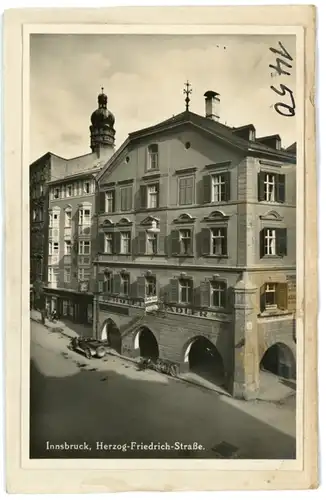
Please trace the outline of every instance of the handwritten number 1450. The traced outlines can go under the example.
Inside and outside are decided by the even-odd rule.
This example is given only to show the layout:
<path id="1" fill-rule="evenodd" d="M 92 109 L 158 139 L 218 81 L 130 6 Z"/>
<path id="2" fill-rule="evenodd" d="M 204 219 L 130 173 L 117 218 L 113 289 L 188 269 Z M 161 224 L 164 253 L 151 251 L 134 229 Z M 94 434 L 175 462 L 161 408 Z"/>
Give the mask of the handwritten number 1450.
<path id="1" fill-rule="evenodd" d="M 274 105 L 274 109 L 280 114 L 287 117 L 294 116 L 295 114 L 295 102 L 292 90 L 287 86 L 281 83 L 277 89 L 273 84 L 270 88 L 276 93 L 282 97 L 286 97 L 290 99 L 290 105 L 285 102 L 278 102 Z M 291 73 L 286 69 L 292 69 L 292 65 L 287 61 L 293 61 L 293 58 L 279 40 L 279 48 L 270 48 L 271 52 L 278 55 L 276 59 L 275 64 L 270 64 L 269 67 L 275 70 L 278 76 L 284 75 L 289 76 Z"/>

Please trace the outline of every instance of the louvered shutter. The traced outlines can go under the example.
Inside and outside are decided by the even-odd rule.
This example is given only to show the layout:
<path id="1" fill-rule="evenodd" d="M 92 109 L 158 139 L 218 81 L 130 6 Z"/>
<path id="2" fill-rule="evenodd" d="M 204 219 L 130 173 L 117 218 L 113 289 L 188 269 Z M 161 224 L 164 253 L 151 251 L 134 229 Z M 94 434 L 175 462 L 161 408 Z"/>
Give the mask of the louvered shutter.
<path id="1" fill-rule="evenodd" d="M 287 284 L 287 283 L 278 283 L 276 289 L 276 302 L 279 309 L 283 310 L 287 310 L 288 289 Z"/>
<path id="2" fill-rule="evenodd" d="M 223 236 L 222 243 L 222 254 L 223 256 L 227 256 L 228 252 L 227 235 L 227 227 L 222 227 L 221 230 Z"/>
<path id="3" fill-rule="evenodd" d="M 190 280 L 188 281 L 190 281 L 190 285 L 188 298 L 188 302 L 189 304 L 193 304 L 194 294 L 194 284 L 192 279 Z"/>
<path id="4" fill-rule="evenodd" d="M 147 238 L 146 231 L 142 230 L 138 232 L 138 254 L 144 255 L 145 253 L 146 255 L 146 246 Z"/>
<path id="5" fill-rule="evenodd" d="M 265 283 L 264 285 L 260 287 L 260 311 L 262 312 L 264 311 L 266 307 L 265 298 L 265 287 L 266 289 Z"/>
<path id="6" fill-rule="evenodd" d="M 257 179 L 258 191 L 258 201 L 264 201 L 265 197 L 264 189 L 264 185 L 265 173 L 263 172 L 259 172 L 258 175 Z"/>
<path id="7" fill-rule="evenodd" d="M 200 283 L 200 288 L 201 306 L 204 307 L 210 307 L 210 282 L 208 281 L 204 281 Z"/>
<path id="8" fill-rule="evenodd" d="M 287 254 L 287 230 L 284 228 L 279 228 L 277 229 L 276 230 L 276 245 L 277 255 L 282 256 L 286 256 Z"/>
<path id="9" fill-rule="evenodd" d="M 227 288 L 226 283 L 223 282 L 219 284 L 223 290 L 221 293 L 221 307 L 226 308 L 227 304 Z"/>
<path id="10" fill-rule="evenodd" d="M 157 196 L 157 202 L 156 207 L 159 207 L 160 205 L 160 184 L 158 183 L 156 184 Z"/>
<path id="11" fill-rule="evenodd" d="M 98 293 L 103 293 L 103 287 L 104 275 L 101 273 L 99 273 L 97 277 L 97 289 Z"/>
<path id="12" fill-rule="evenodd" d="M 280 203 L 284 203 L 285 201 L 285 176 L 284 174 L 281 174 L 277 175 L 277 201 Z"/>
<path id="13" fill-rule="evenodd" d="M 121 234 L 120 232 L 116 232 L 114 236 L 114 247 L 116 255 L 121 253 Z"/>
<path id="14" fill-rule="evenodd" d="M 166 238 L 164 234 L 159 234 L 158 237 L 158 253 L 162 254 L 166 254 Z"/>
<path id="15" fill-rule="evenodd" d="M 173 303 L 178 303 L 179 301 L 179 280 L 177 279 L 171 279 L 170 282 L 170 301 Z"/>
<path id="16" fill-rule="evenodd" d="M 103 213 L 105 212 L 106 193 L 104 192 L 100 192 L 99 199 L 100 197 L 100 212 Z"/>
<path id="17" fill-rule="evenodd" d="M 266 229 L 262 229 L 260 232 L 260 258 L 264 257 L 265 253 L 265 239 L 267 230 Z"/>
<path id="18" fill-rule="evenodd" d="M 188 254 L 191 255 L 193 255 L 194 249 L 194 234 L 193 229 L 190 229 L 190 241 L 189 250 Z"/>
<path id="19" fill-rule="evenodd" d="M 140 208 L 145 209 L 143 208 L 147 208 L 147 186 L 143 185 L 141 186 L 140 187 Z"/>
<path id="20" fill-rule="evenodd" d="M 211 194 L 212 188 L 212 184 L 211 175 L 207 175 L 203 176 L 203 203 L 211 203 L 212 199 L 212 192 Z"/>
<path id="21" fill-rule="evenodd" d="M 179 231 L 177 230 L 172 230 L 171 233 L 171 247 L 172 255 L 179 255 L 180 253 L 180 244 Z"/>
<path id="22" fill-rule="evenodd" d="M 120 294 L 121 292 L 121 278 L 120 274 L 115 274 L 113 277 L 113 293 L 116 294 Z"/>
<path id="23" fill-rule="evenodd" d="M 132 198 L 133 190 L 132 186 L 128 186 L 128 188 L 126 188 L 126 210 L 131 210 L 132 208 Z"/>
<path id="24" fill-rule="evenodd" d="M 102 233 L 99 233 L 98 236 L 99 252 L 104 253 L 105 251 L 105 235 L 102 231 Z"/>
<path id="25" fill-rule="evenodd" d="M 230 199 L 230 172 L 225 172 L 227 173 L 223 174 L 225 185 L 225 197 L 224 201 L 229 201 Z"/>
<path id="26" fill-rule="evenodd" d="M 201 244 L 201 254 L 204 255 L 210 255 L 211 251 L 211 230 L 207 228 L 203 228 L 200 234 Z"/>
<path id="27" fill-rule="evenodd" d="M 145 298 L 146 282 L 145 277 L 141 276 L 137 278 L 137 294 L 138 298 L 142 298 L 143 299 Z"/>

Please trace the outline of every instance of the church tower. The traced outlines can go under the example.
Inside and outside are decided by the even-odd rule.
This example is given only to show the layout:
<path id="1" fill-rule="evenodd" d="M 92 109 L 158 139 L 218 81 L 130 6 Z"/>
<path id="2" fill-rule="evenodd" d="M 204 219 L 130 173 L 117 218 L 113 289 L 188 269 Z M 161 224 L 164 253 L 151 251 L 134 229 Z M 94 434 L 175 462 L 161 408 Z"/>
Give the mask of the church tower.
<path id="1" fill-rule="evenodd" d="M 103 93 L 104 88 L 98 96 L 98 108 L 92 113 L 91 118 L 90 133 L 91 143 L 90 145 L 92 152 L 97 153 L 98 157 L 108 156 L 107 157 L 112 155 L 114 151 L 115 130 L 114 128 L 115 118 L 111 111 L 107 109 L 107 95 Z"/>

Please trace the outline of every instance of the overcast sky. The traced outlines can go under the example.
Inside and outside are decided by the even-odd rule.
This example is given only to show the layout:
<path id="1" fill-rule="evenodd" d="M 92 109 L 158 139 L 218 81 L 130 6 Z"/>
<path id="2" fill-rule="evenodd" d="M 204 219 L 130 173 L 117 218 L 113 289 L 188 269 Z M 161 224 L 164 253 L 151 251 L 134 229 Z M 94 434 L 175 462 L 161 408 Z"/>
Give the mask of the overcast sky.
<path id="1" fill-rule="evenodd" d="M 97 96 L 102 86 L 108 97 L 108 107 L 116 117 L 116 147 L 120 146 L 130 132 L 155 124 L 185 110 L 183 90 L 186 79 L 190 81 L 193 89 L 190 108 L 194 113 L 205 114 L 204 95 L 206 90 L 214 90 L 221 94 L 221 122 L 234 126 L 254 123 L 258 136 L 280 133 L 284 147 L 295 141 L 295 118 L 286 118 L 276 112 L 273 105 L 282 98 L 270 90 L 270 85 L 285 84 L 295 92 L 295 61 L 290 76 L 272 77 L 269 65 L 275 61 L 275 56 L 268 47 L 277 47 L 279 39 L 295 60 L 295 36 L 226 36 L 210 35 L 206 36 L 128 35 L 31 35 L 31 120 L 30 125 L 31 141 L 30 160 L 33 161 L 48 151 L 67 158 L 90 152 L 89 143 L 90 115 L 97 106 Z"/>

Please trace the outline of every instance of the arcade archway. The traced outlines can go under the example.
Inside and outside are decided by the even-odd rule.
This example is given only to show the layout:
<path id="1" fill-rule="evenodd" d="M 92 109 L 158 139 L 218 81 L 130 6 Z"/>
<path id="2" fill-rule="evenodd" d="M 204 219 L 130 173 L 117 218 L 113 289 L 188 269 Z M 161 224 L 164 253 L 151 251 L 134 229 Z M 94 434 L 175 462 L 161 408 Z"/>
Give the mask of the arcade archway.
<path id="1" fill-rule="evenodd" d="M 225 387 L 225 372 L 223 360 L 217 349 L 212 342 L 211 342 L 206 338 L 201 336 L 191 341 L 186 350 L 184 358 L 185 363 L 188 363 L 189 371 L 207 381 L 221 387 Z"/>
<path id="2" fill-rule="evenodd" d="M 139 349 L 139 353 L 141 357 L 149 358 L 156 361 L 159 357 L 159 348 L 158 343 L 155 336 L 151 330 L 147 327 L 143 327 L 137 334 L 135 338 L 135 349 Z"/>
<path id="3" fill-rule="evenodd" d="M 278 376 L 285 379 L 290 379 L 294 380 L 296 377 L 296 362 L 295 357 L 291 349 L 286 344 L 281 343 L 274 344 L 266 350 L 261 360 L 260 365 L 260 370 L 264 372 L 268 372 Z"/>
<path id="4" fill-rule="evenodd" d="M 108 319 L 105 323 L 102 329 L 101 339 L 107 342 L 108 346 L 113 349 L 120 354 L 121 354 L 121 345 L 122 347 L 121 333 L 115 322 L 111 319 Z"/>

